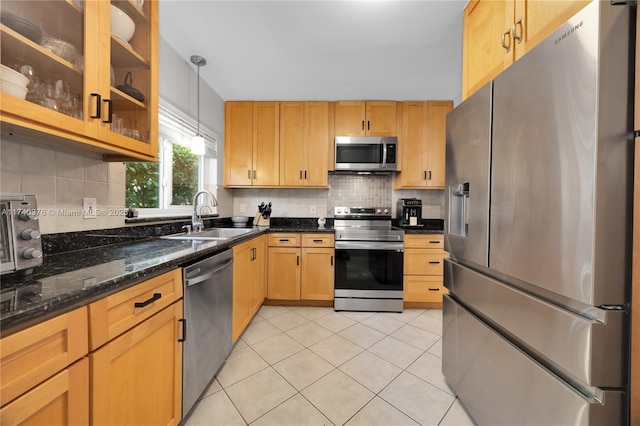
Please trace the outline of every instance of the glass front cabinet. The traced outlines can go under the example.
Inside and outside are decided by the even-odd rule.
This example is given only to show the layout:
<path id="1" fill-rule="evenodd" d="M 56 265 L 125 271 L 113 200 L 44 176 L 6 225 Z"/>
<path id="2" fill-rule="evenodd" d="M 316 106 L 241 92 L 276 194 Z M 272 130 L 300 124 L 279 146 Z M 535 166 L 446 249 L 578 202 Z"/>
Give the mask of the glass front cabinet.
<path id="1" fill-rule="evenodd" d="M 11 136 L 81 152 L 101 153 L 105 160 L 157 160 L 158 62 L 158 0 L 50 0 L 46 1 L 0 0 L 0 55 L 2 63 L 0 105 L 3 137 Z"/>

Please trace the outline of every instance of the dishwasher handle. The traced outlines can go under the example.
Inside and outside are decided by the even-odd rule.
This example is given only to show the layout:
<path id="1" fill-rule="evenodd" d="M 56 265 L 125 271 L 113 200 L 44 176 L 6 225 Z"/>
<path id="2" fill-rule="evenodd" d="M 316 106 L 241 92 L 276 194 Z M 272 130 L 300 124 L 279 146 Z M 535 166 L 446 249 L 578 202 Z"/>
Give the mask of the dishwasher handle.
<path id="1" fill-rule="evenodd" d="M 233 257 L 219 267 L 205 274 L 196 276 L 197 277 L 185 279 L 185 286 L 189 286 L 197 284 L 207 280 L 217 274 L 224 269 L 230 266 L 233 262 Z"/>

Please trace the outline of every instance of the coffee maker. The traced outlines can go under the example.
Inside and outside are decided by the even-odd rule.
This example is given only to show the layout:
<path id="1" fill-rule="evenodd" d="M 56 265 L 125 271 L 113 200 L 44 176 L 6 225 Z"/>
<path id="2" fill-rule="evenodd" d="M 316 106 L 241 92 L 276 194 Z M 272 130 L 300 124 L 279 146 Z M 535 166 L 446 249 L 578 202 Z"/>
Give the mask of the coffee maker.
<path id="1" fill-rule="evenodd" d="M 404 227 L 415 226 L 422 226 L 421 222 L 422 214 L 422 201 L 415 198 L 402 198 L 398 200 L 397 205 L 396 214 L 399 220 L 399 225 Z"/>

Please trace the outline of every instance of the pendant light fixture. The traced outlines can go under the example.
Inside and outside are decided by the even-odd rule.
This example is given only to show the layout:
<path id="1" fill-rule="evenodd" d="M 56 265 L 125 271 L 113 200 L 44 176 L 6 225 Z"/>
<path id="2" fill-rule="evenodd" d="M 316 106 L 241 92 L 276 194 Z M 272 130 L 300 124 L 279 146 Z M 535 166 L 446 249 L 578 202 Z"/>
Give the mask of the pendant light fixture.
<path id="1" fill-rule="evenodd" d="M 190 59 L 192 63 L 197 66 L 197 134 L 192 138 L 191 145 L 191 152 L 196 155 L 205 155 L 205 142 L 204 138 L 200 134 L 200 67 L 206 65 L 206 60 L 202 57 L 197 55 L 193 55 Z"/>

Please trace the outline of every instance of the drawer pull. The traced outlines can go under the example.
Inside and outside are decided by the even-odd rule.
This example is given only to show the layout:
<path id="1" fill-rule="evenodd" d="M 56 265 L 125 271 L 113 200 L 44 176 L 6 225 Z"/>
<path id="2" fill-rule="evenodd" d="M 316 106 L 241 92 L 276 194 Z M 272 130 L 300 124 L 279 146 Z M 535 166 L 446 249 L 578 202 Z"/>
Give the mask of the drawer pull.
<path id="1" fill-rule="evenodd" d="M 430 240 L 429 243 L 432 244 L 437 244 L 440 242 L 437 240 Z"/>
<path id="2" fill-rule="evenodd" d="M 314 239 L 313 242 L 316 243 L 321 243 L 324 241 L 321 239 Z"/>
<path id="3" fill-rule="evenodd" d="M 285 242 L 289 242 L 289 239 L 279 239 L 279 241 L 284 243 Z"/>
<path id="4" fill-rule="evenodd" d="M 139 308 L 145 307 L 150 304 L 159 299 L 162 297 L 162 293 L 154 293 L 152 297 L 147 300 L 143 302 L 135 302 L 134 307 Z"/>
<path id="5" fill-rule="evenodd" d="M 428 288 L 429 291 L 439 291 L 439 288 Z"/>
<path id="6" fill-rule="evenodd" d="M 440 264 L 440 261 L 429 261 L 429 264 Z"/>

